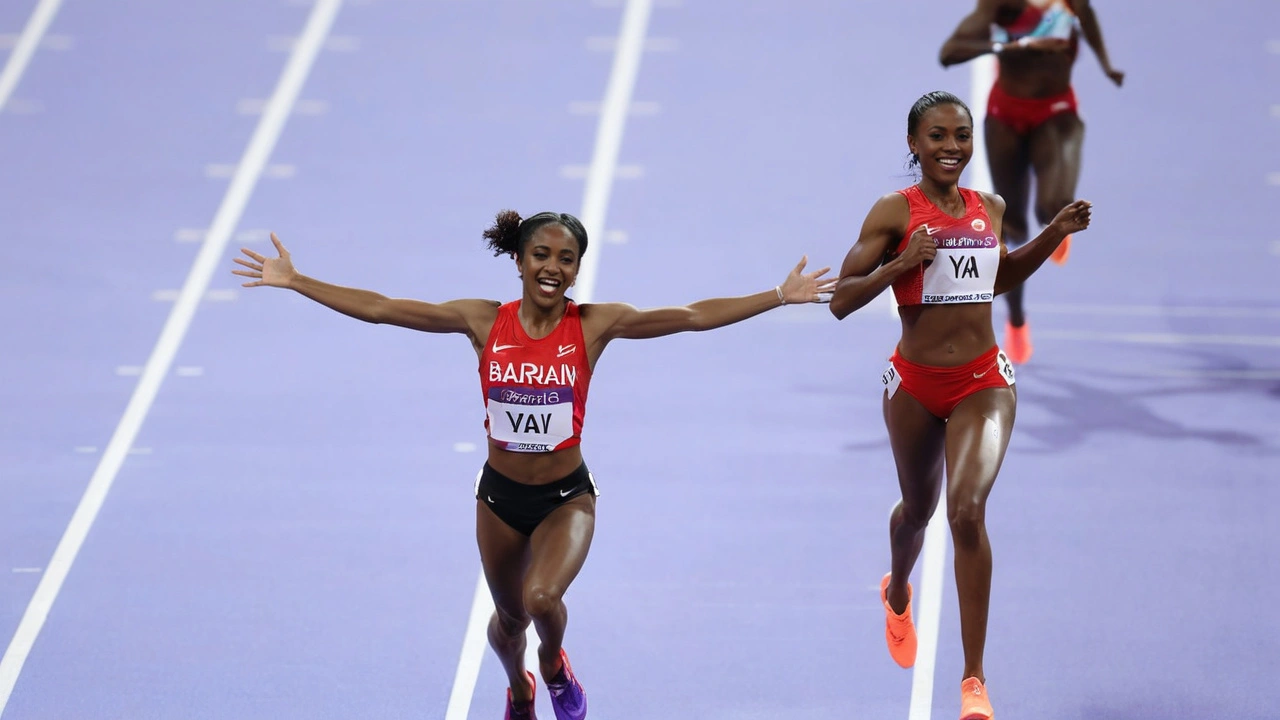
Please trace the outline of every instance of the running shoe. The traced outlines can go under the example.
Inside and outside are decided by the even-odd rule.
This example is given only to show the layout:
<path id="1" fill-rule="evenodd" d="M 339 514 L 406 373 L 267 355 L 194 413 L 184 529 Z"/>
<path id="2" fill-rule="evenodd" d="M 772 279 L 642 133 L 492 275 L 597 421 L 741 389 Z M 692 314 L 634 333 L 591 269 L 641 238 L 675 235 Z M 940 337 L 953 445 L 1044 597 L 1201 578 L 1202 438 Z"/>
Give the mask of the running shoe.
<path id="1" fill-rule="evenodd" d="M 977 677 L 968 677 L 962 683 L 962 699 L 960 720 L 992 720 L 994 712 L 984 685 Z"/>
<path id="2" fill-rule="evenodd" d="M 1027 363 L 1032 356 L 1033 348 L 1030 336 L 1029 323 L 1018 326 L 1006 323 L 1004 341 L 1001 348 L 1012 363 L 1019 365 Z"/>
<path id="3" fill-rule="evenodd" d="M 1072 239 L 1072 235 L 1068 234 L 1051 255 L 1050 259 L 1058 265 L 1065 265 L 1069 257 Z"/>
<path id="4" fill-rule="evenodd" d="M 529 703 L 525 704 L 522 709 L 517 710 L 514 706 L 510 688 L 507 689 L 507 696 L 506 709 L 504 720 L 537 720 L 534 708 L 534 701 L 531 699 Z M 536 698 L 536 682 L 534 676 L 531 672 L 527 672 L 530 685 L 534 692 Z"/>
<path id="5" fill-rule="evenodd" d="M 887 597 L 887 589 L 892 573 L 883 576 L 880 592 L 886 615 L 886 639 L 890 655 L 898 665 L 907 669 L 914 665 L 917 651 L 917 638 L 911 615 L 911 586 L 908 582 L 908 603 L 903 613 L 899 615 L 890 607 Z"/>
<path id="6" fill-rule="evenodd" d="M 587 705 L 585 693 L 581 685 L 574 675 L 567 655 L 562 647 L 560 654 L 563 665 L 554 678 L 547 682 L 547 686 L 550 693 L 552 706 L 557 720 L 582 720 L 586 717 Z"/>

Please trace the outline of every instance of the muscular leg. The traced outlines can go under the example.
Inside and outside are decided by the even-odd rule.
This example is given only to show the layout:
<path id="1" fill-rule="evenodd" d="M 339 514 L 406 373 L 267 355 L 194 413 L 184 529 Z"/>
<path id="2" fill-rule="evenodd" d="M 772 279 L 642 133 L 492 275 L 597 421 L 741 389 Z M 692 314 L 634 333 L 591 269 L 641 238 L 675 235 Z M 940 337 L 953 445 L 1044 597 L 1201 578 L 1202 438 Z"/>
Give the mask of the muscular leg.
<path id="1" fill-rule="evenodd" d="M 1027 144 L 1024 138 L 999 119 L 987 117 L 984 123 L 985 140 L 993 188 L 1006 201 L 1006 209 L 1003 220 L 1003 233 L 1006 244 L 1013 248 L 1025 243 L 1029 238 L 1027 225 L 1030 167 Z M 1005 294 L 1009 309 L 1009 320 L 1012 325 L 1019 327 L 1025 323 L 1022 300 L 1023 288 L 1018 286 Z"/>
<path id="2" fill-rule="evenodd" d="M 1062 113 L 1053 116 L 1029 134 L 1030 157 L 1036 178 L 1036 190 L 1035 213 L 1040 226 L 1047 226 L 1062 208 L 1074 201 L 1081 165 L 1084 125 L 1080 118 L 1072 113 Z"/>
<path id="3" fill-rule="evenodd" d="M 960 609 L 961 632 L 965 658 L 964 677 L 975 677 L 984 682 L 983 660 L 989 605 L 992 563 L 990 546 L 985 526 L 985 505 L 1005 455 L 1015 419 L 1016 393 L 1013 388 L 998 388 L 979 391 L 962 401 L 949 418 L 946 434 L 946 448 L 948 517 L 955 550 L 955 573 Z"/>
<path id="4" fill-rule="evenodd" d="M 514 701 L 527 702 L 534 698 L 525 673 L 524 659 L 526 644 L 525 631 L 531 621 L 524 604 L 523 587 L 531 556 L 529 539 L 501 521 L 483 502 L 477 501 L 477 539 L 486 580 L 495 605 L 495 612 L 490 621 L 488 631 L 489 642 L 506 672 Z"/>
<path id="5" fill-rule="evenodd" d="M 532 560 L 523 586 L 523 604 L 532 619 L 541 641 L 538 651 L 541 675 L 548 681 L 554 677 L 561 667 L 560 652 L 567 622 L 567 610 L 563 601 L 564 594 L 583 566 L 593 537 L 595 520 L 595 497 L 588 493 L 577 496 L 553 511 L 535 530 L 531 538 Z"/>
<path id="6" fill-rule="evenodd" d="M 907 589 L 908 578 L 921 551 L 926 526 L 937 505 L 941 486 L 946 423 L 927 411 L 912 395 L 899 388 L 892 399 L 886 398 L 883 403 L 884 416 L 896 464 L 902 499 L 894 508 L 890 518 L 891 578 L 886 594 L 890 607 L 899 614 L 905 611 L 909 600 Z"/>

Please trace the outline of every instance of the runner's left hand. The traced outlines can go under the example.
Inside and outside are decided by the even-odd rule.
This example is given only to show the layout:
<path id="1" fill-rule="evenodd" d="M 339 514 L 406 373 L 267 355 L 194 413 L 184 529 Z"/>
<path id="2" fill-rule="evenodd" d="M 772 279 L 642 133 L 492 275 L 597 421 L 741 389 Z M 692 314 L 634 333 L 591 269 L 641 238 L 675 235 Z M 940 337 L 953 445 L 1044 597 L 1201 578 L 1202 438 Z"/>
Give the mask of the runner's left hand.
<path id="1" fill-rule="evenodd" d="M 1051 224 L 1061 231 L 1064 236 L 1088 229 L 1091 219 L 1092 204 L 1085 200 L 1077 200 L 1062 209 L 1055 217 Z"/>
<path id="2" fill-rule="evenodd" d="M 804 256 L 780 286 L 784 302 L 790 304 L 829 301 L 829 293 L 834 291 L 838 278 L 822 278 L 830 270 L 830 266 L 814 272 L 802 273 L 807 264 L 807 256 Z M 828 293 L 825 296 L 819 293 Z"/>

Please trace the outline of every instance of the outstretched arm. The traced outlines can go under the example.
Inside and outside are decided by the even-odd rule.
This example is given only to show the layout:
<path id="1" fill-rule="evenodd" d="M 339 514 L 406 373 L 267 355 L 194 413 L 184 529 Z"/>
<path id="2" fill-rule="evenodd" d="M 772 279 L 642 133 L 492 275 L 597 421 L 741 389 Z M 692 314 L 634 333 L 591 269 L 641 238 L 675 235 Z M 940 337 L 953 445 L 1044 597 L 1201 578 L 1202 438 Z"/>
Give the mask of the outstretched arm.
<path id="1" fill-rule="evenodd" d="M 1125 73 L 1112 67 L 1104 41 L 1100 25 L 1090 0 L 1075 0 L 1073 7 L 1075 13 L 1080 22 L 1081 29 L 1087 43 L 1095 54 L 1101 67 L 1106 75 L 1117 87 L 1122 86 Z"/>
<path id="2" fill-rule="evenodd" d="M 829 293 L 835 281 L 821 278 L 831 269 L 827 268 L 803 274 L 808 259 L 803 257 L 780 286 L 751 295 L 701 300 L 685 306 L 641 310 L 624 303 L 593 304 L 584 309 L 584 323 L 589 322 L 602 344 L 614 339 L 645 339 L 689 331 L 705 331 L 736 323 L 785 304 L 819 302 L 823 299 L 821 293 Z"/>
<path id="3" fill-rule="evenodd" d="M 301 274 L 293 266 L 291 255 L 273 232 L 271 238 L 279 257 L 270 258 L 248 249 L 241 250 L 248 259 L 237 257 L 234 262 L 248 269 L 233 270 L 234 274 L 252 279 L 243 287 L 271 286 L 291 289 L 333 310 L 366 322 L 395 325 L 426 332 L 445 333 L 464 333 L 474 336 L 487 319 L 490 326 L 498 306 L 497 302 L 484 300 L 458 300 L 437 304 L 405 299 L 390 298 L 372 291 L 334 285 Z"/>
<path id="4" fill-rule="evenodd" d="M 1049 225 L 1033 240 L 1002 258 L 997 274 L 994 292 L 998 295 L 1017 287 L 1033 274 L 1052 254 L 1067 235 L 1088 229 L 1091 219 L 1091 202 L 1078 200 L 1064 207 Z"/>
<path id="5" fill-rule="evenodd" d="M 910 217 L 909 207 L 905 198 L 897 192 L 881 197 L 872 208 L 865 219 L 858 238 L 843 262 L 838 283 L 830 304 L 830 310 L 837 319 L 842 319 L 871 301 L 892 284 L 903 272 L 933 258 L 936 253 L 936 245 L 922 228 L 913 235 L 903 253 L 888 262 L 884 261 L 885 256 L 895 247 L 907 228 Z"/>
<path id="6" fill-rule="evenodd" d="M 939 61 L 945 67 L 965 62 L 984 54 L 995 52 L 990 37 L 990 28 L 996 17 L 996 13 L 1000 3 L 999 0 L 978 0 L 976 8 L 961 21 L 952 34 L 942 45 L 939 55 Z"/>

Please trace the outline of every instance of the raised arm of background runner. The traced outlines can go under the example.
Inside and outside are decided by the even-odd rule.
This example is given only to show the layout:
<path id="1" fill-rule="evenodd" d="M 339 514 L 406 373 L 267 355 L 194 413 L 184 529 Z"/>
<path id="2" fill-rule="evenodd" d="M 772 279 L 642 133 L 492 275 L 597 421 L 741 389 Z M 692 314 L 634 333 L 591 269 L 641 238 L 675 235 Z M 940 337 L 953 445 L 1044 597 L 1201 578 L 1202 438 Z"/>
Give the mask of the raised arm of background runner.
<path id="1" fill-rule="evenodd" d="M 991 27 L 1004 0 L 979 0 L 975 9 L 961 21 L 952 34 L 943 44 L 939 53 L 939 61 L 945 67 L 965 62 L 982 55 L 995 52 L 995 45 L 991 39 Z M 1071 45 L 1067 40 L 1059 38 L 1026 38 L 1004 45 L 1001 54 L 1066 51 Z"/>
<path id="2" fill-rule="evenodd" d="M 1118 87 L 1122 86 L 1125 73 L 1112 67 L 1104 42 L 1100 25 L 1090 0 L 1074 0 L 1073 9 L 1079 21 L 1083 36 L 1097 58 L 1100 65 L 1106 75 Z"/>

